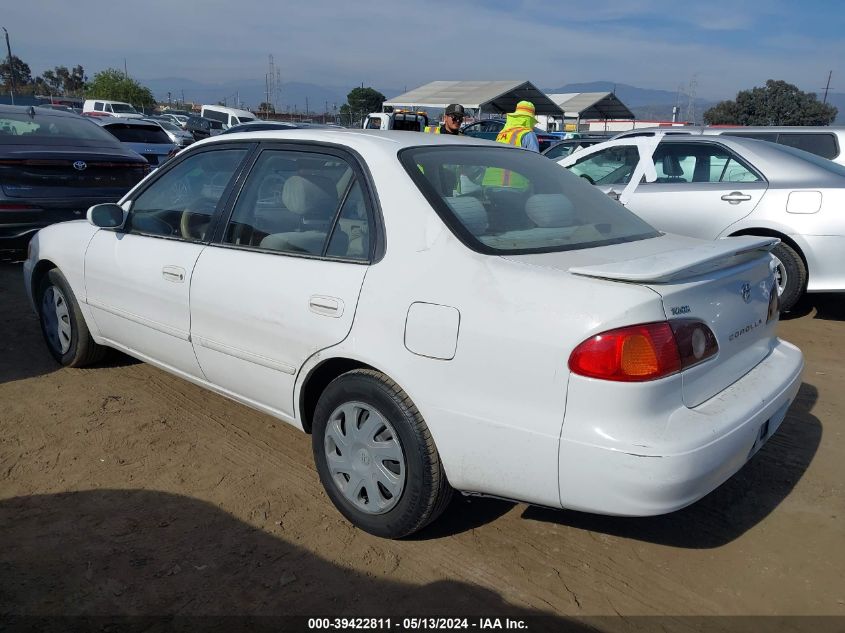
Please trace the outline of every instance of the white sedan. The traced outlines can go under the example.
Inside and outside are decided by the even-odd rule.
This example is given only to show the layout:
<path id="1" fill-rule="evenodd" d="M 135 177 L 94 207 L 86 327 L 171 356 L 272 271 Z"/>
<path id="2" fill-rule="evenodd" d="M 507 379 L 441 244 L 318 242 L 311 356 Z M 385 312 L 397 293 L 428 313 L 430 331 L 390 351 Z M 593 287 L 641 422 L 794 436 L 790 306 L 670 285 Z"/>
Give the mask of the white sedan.
<path id="1" fill-rule="evenodd" d="M 538 154 L 479 140 L 406 133 L 307 129 L 227 135 L 195 144 L 139 184 L 118 204 L 92 206 L 87 219 L 44 228 L 34 237 L 24 269 L 25 282 L 52 357 L 65 366 L 89 365 L 112 347 L 311 432 L 317 470 L 331 500 L 353 524 L 377 535 L 400 538 L 424 527 L 444 509 L 453 490 L 605 514 L 644 516 L 670 512 L 695 502 L 733 475 L 776 431 L 798 391 L 803 364 L 801 351 L 775 336 L 778 313 L 770 238 L 746 237 L 710 242 L 660 233 L 596 189 Z"/>

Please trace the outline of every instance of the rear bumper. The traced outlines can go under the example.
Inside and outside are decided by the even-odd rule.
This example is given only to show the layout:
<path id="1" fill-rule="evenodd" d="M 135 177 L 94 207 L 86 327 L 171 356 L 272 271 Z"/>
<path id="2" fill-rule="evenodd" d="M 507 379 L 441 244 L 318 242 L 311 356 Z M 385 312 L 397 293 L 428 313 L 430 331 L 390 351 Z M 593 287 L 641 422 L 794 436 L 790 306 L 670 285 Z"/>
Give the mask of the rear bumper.
<path id="1" fill-rule="evenodd" d="M 667 440 L 652 442 L 649 446 L 590 443 L 567 439 L 565 424 L 560 449 L 560 479 L 561 501 L 563 507 L 602 514 L 628 516 L 646 516 L 668 513 L 692 504 L 716 488 L 738 471 L 774 433 L 782 422 L 800 387 L 803 367 L 803 356 L 799 349 L 779 339 L 770 354 L 752 370 L 725 390 L 694 408 L 680 407 L 670 412 L 668 419 L 657 423 L 665 425 Z M 693 445 L 678 440 L 685 427 L 697 438 Z M 578 387 L 570 382 L 570 389 Z"/>

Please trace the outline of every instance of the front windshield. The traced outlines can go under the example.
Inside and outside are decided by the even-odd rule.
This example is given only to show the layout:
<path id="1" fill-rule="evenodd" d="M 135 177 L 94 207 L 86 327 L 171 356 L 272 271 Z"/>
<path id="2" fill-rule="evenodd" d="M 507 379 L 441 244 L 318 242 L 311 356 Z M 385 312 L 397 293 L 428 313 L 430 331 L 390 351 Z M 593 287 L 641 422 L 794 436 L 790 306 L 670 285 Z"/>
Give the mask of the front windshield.
<path id="1" fill-rule="evenodd" d="M 116 103 L 112 103 L 111 106 L 113 112 L 118 113 L 137 113 L 136 109 L 132 106 L 128 104 Z"/>
<path id="2" fill-rule="evenodd" d="M 659 234 L 654 228 L 591 185 L 571 174 L 556 163 L 536 153 L 504 147 L 448 146 L 410 147 L 400 153 L 400 159 L 407 172 L 443 220 L 466 245 L 479 252 L 493 254 L 537 253 L 588 248 L 655 237 Z"/>

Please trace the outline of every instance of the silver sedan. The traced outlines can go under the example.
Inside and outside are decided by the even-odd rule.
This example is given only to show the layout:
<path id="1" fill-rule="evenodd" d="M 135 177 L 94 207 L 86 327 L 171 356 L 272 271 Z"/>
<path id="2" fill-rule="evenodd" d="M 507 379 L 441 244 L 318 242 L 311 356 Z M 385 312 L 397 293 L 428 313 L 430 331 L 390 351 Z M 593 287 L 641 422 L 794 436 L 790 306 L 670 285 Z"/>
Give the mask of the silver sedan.
<path id="1" fill-rule="evenodd" d="M 624 138 L 599 144 L 560 160 L 560 164 L 617 199 L 652 225 L 667 232 L 709 239 L 738 235 L 775 236 L 782 241 L 773 251 L 777 264 L 781 310 L 788 311 L 805 292 L 845 291 L 845 167 L 801 150 L 763 141 L 722 136 L 717 137 L 659 136 Z"/>

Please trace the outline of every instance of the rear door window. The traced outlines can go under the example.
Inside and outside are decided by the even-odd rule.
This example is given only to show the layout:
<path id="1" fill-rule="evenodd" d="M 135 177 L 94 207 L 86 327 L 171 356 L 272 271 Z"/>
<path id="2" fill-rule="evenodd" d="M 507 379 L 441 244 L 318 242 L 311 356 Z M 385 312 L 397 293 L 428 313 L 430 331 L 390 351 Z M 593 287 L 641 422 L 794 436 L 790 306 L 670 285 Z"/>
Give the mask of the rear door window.
<path id="1" fill-rule="evenodd" d="M 826 133 L 813 133 L 783 132 L 778 135 L 778 143 L 806 151 L 828 159 L 832 159 L 839 155 L 839 151 L 835 135 Z"/>
<path id="2" fill-rule="evenodd" d="M 762 180 L 751 168 L 732 152 L 720 144 L 711 144 L 661 143 L 653 156 L 658 183 L 679 183 L 758 182 Z"/>

